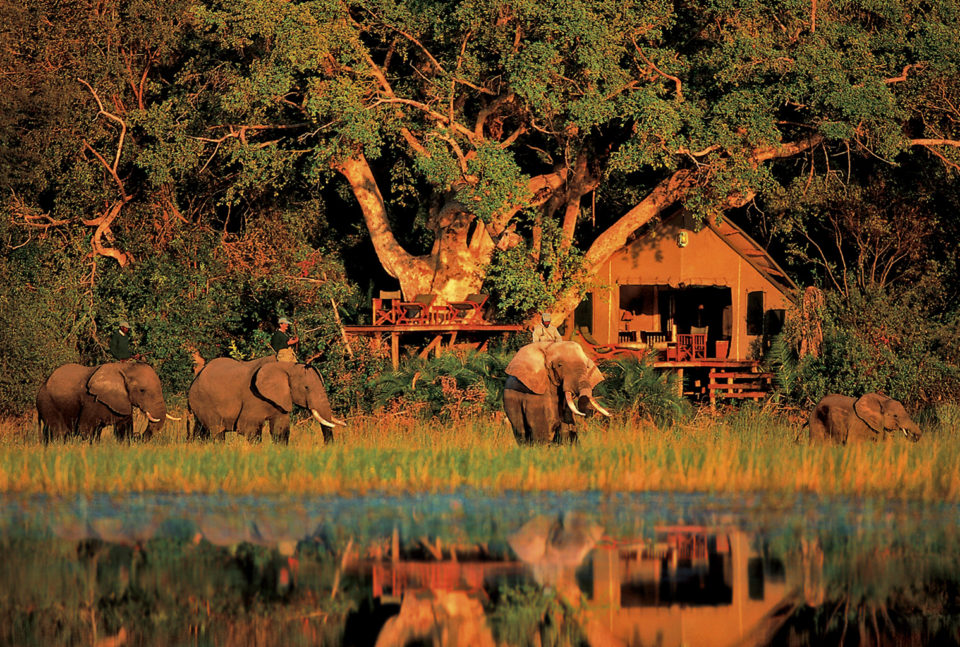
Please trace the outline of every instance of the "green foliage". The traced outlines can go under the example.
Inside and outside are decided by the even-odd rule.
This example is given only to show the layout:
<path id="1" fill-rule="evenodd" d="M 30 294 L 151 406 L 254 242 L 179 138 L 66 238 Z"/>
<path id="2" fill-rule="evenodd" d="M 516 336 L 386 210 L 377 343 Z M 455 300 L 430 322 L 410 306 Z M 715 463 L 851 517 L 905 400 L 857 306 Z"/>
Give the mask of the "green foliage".
<path id="1" fill-rule="evenodd" d="M 555 647 L 570 645 L 586 644 L 586 639 L 574 611 L 560 599 L 555 589 L 546 589 L 533 585 L 501 586 L 492 612 L 487 615 L 495 637 L 499 644 L 508 644 L 522 647 L 540 645 Z"/>
<path id="2" fill-rule="evenodd" d="M 466 415 L 498 411 L 502 410 L 502 395 L 506 379 L 505 368 L 512 356 L 501 353 L 467 351 L 463 353 L 446 353 L 438 357 L 423 359 L 416 358 L 405 362 L 398 371 L 381 375 L 373 382 L 374 404 L 385 409 L 403 409 L 417 413 L 422 416 L 457 420 Z"/>
<path id="3" fill-rule="evenodd" d="M 877 288 L 866 292 L 854 291 L 847 300 L 837 293 L 829 293 L 822 311 L 818 313 L 823 328 L 823 347 L 820 357 L 811 354 L 801 358 L 797 354 L 803 332 L 797 318 L 789 319 L 784 332 L 772 347 L 768 360 L 777 371 L 777 386 L 787 397 L 804 406 L 811 405 L 828 393 L 841 393 L 855 396 L 870 392 L 881 392 L 909 404 L 957 399 L 960 395 L 960 370 L 954 359 L 954 351 L 944 348 L 943 342 L 958 325 L 956 311 L 943 311 L 938 300 L 930 302 L 922 290 L 900 293 Z"/>
<path id="4" fill-rule="evenodd" d="M 496 297 L 498 318 L 505 321 L 522 321 L 534 313 L 543 311 L 556 302 L 561 295 L 572 289 L 582 293 L 587 279 L 582 270 L 582 253 L 577 248 L 565 246 L 559 229 L 551 221 L 545 221 L 542 227 L 539 251 L 523 244 L 495 253 L 486 275 L 485 285 Z"/>
<path id="5" fill-rule="evenodd" d="M 597 394 L 610 409 L 632 418 L 649 419 L 661 427 L 680 421 L 691 413 L 691 404 L 679 394 L 676 374 L 671 371 L 657 372 L 647 361 L 634 358 L 626 358 L 602 362 L 600 367 L 606 378 L 596 389 Z"/>
<path id="6" fill-rule="evenodd" d="M 0 329 L 4 330 L 4 343 L 0 351 L 0 416 L 19 415 L 33 408 L 38 387 L 58 365 L 78 361 L 84 341 L 94 328 L 93 310 L 89 285 L 85 283 L 87 268 L 72 255 L 58 254 L 51 249 L 33 245 L 18 245 L 21 236 L 10 225 L 6 217 L 0 220 L 0 246 L 12 251 L 0 258 Z"/>

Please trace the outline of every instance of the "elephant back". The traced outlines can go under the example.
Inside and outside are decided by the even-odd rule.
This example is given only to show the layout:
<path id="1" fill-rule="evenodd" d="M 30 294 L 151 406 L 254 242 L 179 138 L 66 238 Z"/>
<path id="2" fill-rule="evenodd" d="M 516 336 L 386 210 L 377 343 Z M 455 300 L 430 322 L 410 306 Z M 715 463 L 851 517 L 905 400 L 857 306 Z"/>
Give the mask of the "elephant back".
<path id="1" fill-rule="evenodd" d="M 84 392 L 86 383 L 96 369 L 72 363 L 61 366 L 54 370 L 44 383 L 41 389 L 46 392 L 54 402 L 63 403 L 69 401 L 78 403 Z"/>

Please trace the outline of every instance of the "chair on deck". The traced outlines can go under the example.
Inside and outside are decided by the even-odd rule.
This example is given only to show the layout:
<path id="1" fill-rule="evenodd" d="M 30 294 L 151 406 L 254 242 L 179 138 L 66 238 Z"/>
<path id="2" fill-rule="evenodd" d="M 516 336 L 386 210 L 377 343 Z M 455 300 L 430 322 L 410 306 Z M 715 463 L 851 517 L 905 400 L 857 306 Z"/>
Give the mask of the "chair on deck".
<path id="1" fill-rule="evenodd" d="M 709 330 L 709 326 L 691 326 L 692 344 L 692 359 L 702 359 L 707 357 L 707 341 Z"/>
<path id="2" fill-rule="evenodd" d="M 425 324 L 430 323 L 431 308 L 436 299 L 436 295 L 432 294 L 420 294 L 415 297 L 413 301 L 409 302 L 401 302 L 394 305 L 398 312 L 396 324 Z"/>
<path id="3" fill-rule="evenodd" d="M 386 291 L 380 290 L 380 298 L 373 298 L 373 325 L 390 324 L 395 324 L 397 319 L 398 312 L 395 306 L 402 298 L 402 291 Z"/>
<path id="4" fill-rule="evenodd" d="M 453 312 L 452 319 L 458 323 L 478 322 L 483 320 L 483 307 L 486 303 L 488 299 L 488 295 L 479 293 L 475 293 L 467 296 L 466 300 L 461 302 L 449 302 L 448 305 Z"/>
<path id="5" fill-rule="evenodd" d="M 691 333 L 687 334 L 678 334 L 674 359 L 677 361 L 689 361 L 706 358 L 707 336 L 707 328 L 691 327 Z"/>

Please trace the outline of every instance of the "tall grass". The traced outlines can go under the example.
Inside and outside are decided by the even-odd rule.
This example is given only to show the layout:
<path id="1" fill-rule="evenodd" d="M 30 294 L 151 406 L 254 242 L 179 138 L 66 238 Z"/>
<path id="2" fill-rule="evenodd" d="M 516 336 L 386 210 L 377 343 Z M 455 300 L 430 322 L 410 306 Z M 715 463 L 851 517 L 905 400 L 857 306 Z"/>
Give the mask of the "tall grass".
<path id="1" fill-rule="evenodd" d="M 748 406 L 727 417 L 702 417 L 663 429 L 627 420 L 587 421 L 578 446 L 517 447 L 507 423 L 498 415 L 434 424 L 414 419 L 371 417 L 356 419 L 328 446 L 310 421 L 294 426 L 290 446 L 248 442 L 231 434 L 223 443 L 187 441 L 185 423 L 171 423 L 150 443 L 117 444 L 108 437 L 95 444 L 79 441 L 42 446 L 28 427 L 0 426 L 0 491 L 51 494 L 145 491 L 177 492 L 288 493 L 443 492 L 462 488 L 490 492 L 513 491 L 649 491 L 788 494 L 797 492 L 935 500 L 960 501 L 960 429 L 940 425 L 927 433 L 919 443 L 894 442 L 836 447 L 796 443 L 797 424 Z"/>

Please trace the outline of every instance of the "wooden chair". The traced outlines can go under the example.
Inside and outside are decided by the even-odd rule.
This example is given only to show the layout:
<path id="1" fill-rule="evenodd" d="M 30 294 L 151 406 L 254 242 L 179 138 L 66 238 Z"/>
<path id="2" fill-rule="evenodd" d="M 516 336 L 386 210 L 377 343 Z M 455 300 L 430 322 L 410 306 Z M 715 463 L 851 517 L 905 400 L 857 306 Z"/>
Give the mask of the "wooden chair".
<path id="1" fill-rule="evenodd" d="M 703 359 L 707 357 L 707 339 L 710 327 L 706 326 L 701 327 L 691 326 L 692 344 L 691 354 L 693 359 Z"/>
<path id="2" fill-rule="evenodd" d="M 373 325 L 388 325 L 396 323 L 398 312 L 395 306 L 402 298 L 402 293 L 399 291 L 380 291 L 380 298 L 373 298 Z"/>
<path id="3" fill-rule="evenodd" d="M 460 302 L 449 302 L 449 307 L 453 310 L 452 319 L 459 323 L 476 322 L 483 320 L 483 312 L 482 310 L 488 299 L 488 295 L 479 293 L 475 293 L 467 296 L 467 300 Z"/>
<path id="4" fill-rule="evenodd" d="M 707 337 L 706 333 L 691 333 L 689 334 L 678 334 L 676 346 L 676 361 L 688 361 L 706 358 L 706 341 Z"/>
<path id="5" fill-rule="evenodd" d="M 415 297 L 413 301 L 396 303 L 394 307 L 397 311 L 396 324 L 425 324 L 430 323 L 431 308 L 436 299 L 436 295 L 432 294 L 420 294 Z"/>

